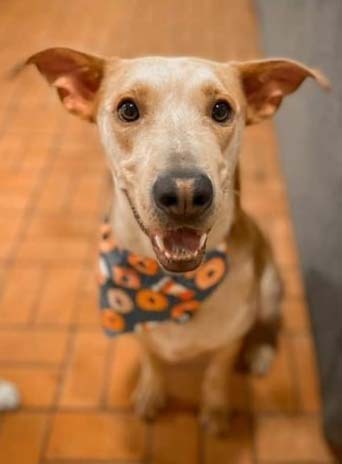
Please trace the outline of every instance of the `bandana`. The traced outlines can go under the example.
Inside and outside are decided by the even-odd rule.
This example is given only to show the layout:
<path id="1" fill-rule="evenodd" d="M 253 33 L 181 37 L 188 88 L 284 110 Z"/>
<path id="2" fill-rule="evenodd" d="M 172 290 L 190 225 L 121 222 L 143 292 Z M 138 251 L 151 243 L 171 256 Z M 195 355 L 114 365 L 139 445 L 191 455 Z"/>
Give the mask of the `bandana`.
<path id="1" fill-rule="evenodd" d="M 172 275 L 163 270 L 155 259 L 140 256 L 121 248 L 116 245 L 110 226 L 106 222 L 102 227 L 101 234 L 99 264 L 100 305 L 102 325 L 106 333 L 111 337 L 126 332 L 148 330 L 165 321 L 173 321 L 177 323 L 186 323 L 198 310 L 201 302 L 210 296 L 223 280 L 227 272 L 227 264 L 228 260 L 225 243 L 207 252 L 201 265 L 194 271 L 176 275 Z"/>

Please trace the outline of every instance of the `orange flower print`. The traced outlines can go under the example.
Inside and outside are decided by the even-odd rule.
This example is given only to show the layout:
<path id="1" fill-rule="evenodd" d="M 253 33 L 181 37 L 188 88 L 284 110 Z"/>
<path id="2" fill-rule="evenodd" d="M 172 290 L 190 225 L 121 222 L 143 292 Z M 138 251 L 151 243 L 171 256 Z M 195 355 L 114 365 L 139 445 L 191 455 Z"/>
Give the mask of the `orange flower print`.
<path id="1" fill-rule="evenodd" d="M 195 311 L 199 308 L 200 302 L 195 300 L 190 300 L 192 301 L 187 301 L 176 305 L 172 308 L 171 315 L 173 319 L 180 320 L 185 320 L 189 319 L 191 313 Z"/>
<path id="2" fill-rule="evenodd" d="M 125 322 L 122 316 L 111 309 L 105 309 L 101 311 L 102 324 L 103 328 L 109 330 L 117 332 L 122 332 L 125 328 Z"/>
<path id="3" fill-rule="evenodd" d="M 214 257 L 203 264 L 198 270 L 195 278 L 195 282 L 199 289 L 205 290 L 217 284 L 223 276 L 225 272 L 225 265 L 223 260 L 218 257 Z"/>
<path id="4" fill-rule="evenodd" d="M 128 257 L 128 263 L 133 267 L 140 273 L 151 276 L 156 274 L 159 270 L 159 266 L 156 260 L 154 259 L 139 256 L 135 254 L 131 253 Z"/>
<path id="5" fill-rule="evenodd" d="M 166 309 L 168 304 L 168 299 L 162 293 L 149 289 L 143 289 L 138 291 L 136 297 L 137 306 L 146 311 L 162 311 Z"/>
<path id="6" fill-rule="evenodd" d="M 119 286 L 128 288 L 137 289 L 141 286 L 140 278 L 138 274 L 135 270 L 120 266 L 113 266 L 113 278 L 115 283 Z"/>
<path id="7" fill-rule="evenodd" d="M 133 309 L 133 302 L 131 298 L 127 293 L 127 292 L 121 289 L 116 288 L 108 290 L 108 298 L 110 305 L 111 309 L 112 308 L 117 312 L 122 314 L 126 314 L 132 311 Z"/>

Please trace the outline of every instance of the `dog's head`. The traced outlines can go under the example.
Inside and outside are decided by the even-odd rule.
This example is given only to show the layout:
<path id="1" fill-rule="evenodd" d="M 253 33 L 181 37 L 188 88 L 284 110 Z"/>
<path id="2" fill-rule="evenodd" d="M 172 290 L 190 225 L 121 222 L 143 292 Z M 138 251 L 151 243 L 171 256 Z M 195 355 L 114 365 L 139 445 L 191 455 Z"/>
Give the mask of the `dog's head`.
<path id="1" fill-rule="evenodd" d="M 151 57 L 126 60 L 117 58 L 105 59 L 62 48 L 44 50 L 26 61 L 36 65 L 39 70 L 56 89 L 66 109 L 90 121 L 97 122 L 102 142 L 106 152 L 117 188 L 124 191 L 139 225 L 149 237 L 159 262 L 169 271 L 182 272 L 196 268 L 201 262 L 209 232 L 222 235 L 233 218 L 235 201 L 234 178 L 243 126 L 271 117 L 285 96 L 295 91 L 306 77 L 313 77 L 324 87 L 328 86 L 326 79 L 318 72 L 292 61 L 280 59 L 257 61 L 220 63 L 194 58 L 173 58 Z"/>

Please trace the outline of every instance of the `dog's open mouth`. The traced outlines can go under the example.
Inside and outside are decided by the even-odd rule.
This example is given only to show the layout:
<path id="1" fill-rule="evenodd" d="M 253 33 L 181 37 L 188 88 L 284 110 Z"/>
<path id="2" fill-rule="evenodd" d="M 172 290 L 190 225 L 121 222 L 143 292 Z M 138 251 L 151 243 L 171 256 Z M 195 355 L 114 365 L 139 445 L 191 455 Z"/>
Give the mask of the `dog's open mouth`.
<path id="1" fill-rule="evenodd" d="M 171 229 L 164 231 L 159 231 L 152 234 L 151 238 L 152 244 L 158 260 L 165 269 L 172 272 L 185 272 L 193 270 L 199 266 L 202 260 L 205 250 L 207 235 L 206 233 L 202 233 L 192 228 L 182 227 L 183 228 Z"/>
<path id="2" fill-rule="evenodd" d="M 145 234 L 149 236 L 155 253 L 158 260 L 165 270 L 178 273 L 191 271 L 195 269 L 201 264 L 205 251 L 207 238 L 208 234 L 189 227 L 182 227 L 166 229 L 162 231 L 158 230 L 151 233 L 144 225 L 126 190 L 124 190 L 134 216 L 138 224 Z"/>

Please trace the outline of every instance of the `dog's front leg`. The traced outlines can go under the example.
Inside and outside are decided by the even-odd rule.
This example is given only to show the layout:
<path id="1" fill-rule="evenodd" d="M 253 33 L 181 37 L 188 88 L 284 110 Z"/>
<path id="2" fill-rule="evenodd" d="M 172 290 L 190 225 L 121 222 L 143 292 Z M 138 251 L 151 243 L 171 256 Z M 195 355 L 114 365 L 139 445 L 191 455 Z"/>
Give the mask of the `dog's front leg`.
<path id="1" fill-rule="evenodd" d="M 202 389 L 202 400 L 200 414 L 201 423 L 206 427 L 209 432 L 215 435 L 221 435 L 225 434 L 228 428 L 229 422 L 230 407 L 229 402 L 229 394 L 230 380 L 240 343 L 234 342 L 232 344 L 222 348 L 215 352 L 210 360 L 204 375 Z"/>
<path id="2" fill-rule="evenodd" d="M 143 348 L 143 354 L 141 362 L 141 367 L 140 374 L 137 386 L 133 396 L 134 398 L 135 408 L 138 415 L 147 420 L 153 420 L 156 416 L 160 409 L 164 407 L 166 400 L 165 383 L 160 360 L 155 355 L 149 348 L 141 337 L 141 344 Z"/>

